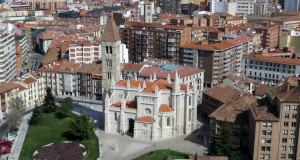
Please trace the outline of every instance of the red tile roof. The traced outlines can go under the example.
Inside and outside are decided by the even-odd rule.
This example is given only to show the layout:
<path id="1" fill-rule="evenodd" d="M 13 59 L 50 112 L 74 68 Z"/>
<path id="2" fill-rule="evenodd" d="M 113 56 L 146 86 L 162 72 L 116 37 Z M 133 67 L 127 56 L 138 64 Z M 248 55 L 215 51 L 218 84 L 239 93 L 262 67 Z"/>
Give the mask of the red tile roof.
<path id="1" fill-rule="evenodd" d="M 258 61 L 270 62 L 274 62 L 284 64 L 300 64 L 300 60 L 299 59 L 285 58 L 271 56 L 258 54 L 248 54 L 250 55 L 245 55 L 244 58 L 245 58 Z"/>
<path id="2" fill-rule="evenodd" d="M 161 104 L 160 109 L 159 107 L 159 112 L 173 112 L 172 108 L 165 104 Z"/>
<path id="3" fill-rule="evenodd" d="M 137 109 L 137 102 L 135 101 L 126 101 L 125 108 L 130 109 Z M 117 103 L 110 105 L 113 107 L 121 107 L 121 102 L 117 102 Z"/>
<path id="4" fill-rule="evenodd" d="M 175 70 L 171 71 L 167 70 L 164 70 L 156 66 L 151 66 L 153 67 L 144 67 L 144 68 L 139 74 L 139 76 L 146 77 L 150 77 L 150 75 L 154 76 L 154 72 L 155 73 L 157 78 L 167 79 L 168 75 L 168 73 L 170 74 L 170 78 L 173 79 L 175 79 L 176 72 Z M 202 72 L 204 72 L 204 69 L 196 68 L 192 67 L 188 67 L 184 66 L 186 67 L 182 67 L 178 69 L 177 68 L 177 73 L 180 78 L 182 78 L 196 74 Z"/>
<path id="5" fill-rule="evenodd" d="M 144 64 L 137 64 L 131 63 L 127 63 L 126 65 L 125 63 L 123 70 L 134 71 L 139 71 L 143 68 Z"/>
<path id="6" fill-rule="evenodd" d="M 19 85 L 19 91 L 23 91 L 23 90 L 27 89 L 27 88 L 21 85 Z"/>
<path id="7" fill-rule="evenodd" d="M 165 90 L 172 90 L 173 88 L 173 83 L 169 83 L 165 80 L 161 79 L 159 79 L 153 82 L 145 82 L 146 84 L 146 88 L 141 92 L 150 92 L 155 93 L 156 86 L 158 87 L 158 91 L 162 89 Z M 140 87 L 143 87 L 143 81 L 138 81 L 130 80 L 130 86 L 133 87 L 138 87 L 140 84 Z M 127 86 L 127 80 L 121 80 L 115 85 L 123 86 Z M 183 84 L 180 84 L 181 90 L 186 90 L 187 88 L 187 86 Z"/>
<path id="8" fill-rule="evenodd" d="M 227 86 L 219 85 L 212 88 L 208 89 L 203 92 L 203 94 L 205 94 L 211 97 L 224 103 L 227 103 L 231 101 L 240 97 L 241 92 L 238 90 L 230 86 Z"/>
<path id="9" fill-rule="evenodd" d="M 140 118 L 136 121 L 150 122 L 154 122 L 154 119 L 149 116 L 145 116 Z"/>
<path id="10" fill-rule="evenodd" d="M 73 62 L 69 61 L 57 61 L 54 65 L 54 63 L 47 64 L 40 68 L 39 67 L 39 71 L 46 72 L 57 72 L 72 73 L 76 73 L 80 66 L 80 64 L 77 64 Z"/>
<path id="11" fill-rule="evenodd" d="M 19 87 L 20 86 L 12 82 L 8 83 L 6 83 L 0 84 L 0 93 L 3 93 L 11 90 Z"/>
<path id="12" fill-rule="evenodd" d="M 30 72 L 34 77 L 38 79 L 43 77 L 43 75 L 32 71 L 33 72 Z"/>
<path id="13" fill-rule="evenodd" d="M 102 38 L 102 41 L 105 42 L 116 42 L 120 40 L 120 37 L 119 32 L 117 28 L 116 24 L 113 18 L 111 17 L 109 17 L 107 21 L 107 24 L 106 24 Z"/>
<path id="14" fill-rule="evenodd" d="M 29 84 L 36 82 L 36 80 L 34 78 L 30 77 L 29 77 L 24 80 L 23 81 L 24 83 Z"/>

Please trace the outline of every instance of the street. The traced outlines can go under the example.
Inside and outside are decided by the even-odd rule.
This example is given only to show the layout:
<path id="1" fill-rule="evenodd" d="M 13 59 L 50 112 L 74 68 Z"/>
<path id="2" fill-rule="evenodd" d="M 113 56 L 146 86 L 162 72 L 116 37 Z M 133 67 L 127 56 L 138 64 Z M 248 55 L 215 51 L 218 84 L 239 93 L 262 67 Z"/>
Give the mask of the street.
<path id="1" fill-rule="evenodd" d="M 36 64 L 36 62 L 38 62 L 37 66 L 39 66 L 41 62 L 42 58 L 43 60 L 44 55 L 37 53 L 33 51 L 29 54 L 28 61 L 28 63 L 27 64 L 23 66 L 23 70 L 26 71 L 28 69 L 34 69 Z"/>

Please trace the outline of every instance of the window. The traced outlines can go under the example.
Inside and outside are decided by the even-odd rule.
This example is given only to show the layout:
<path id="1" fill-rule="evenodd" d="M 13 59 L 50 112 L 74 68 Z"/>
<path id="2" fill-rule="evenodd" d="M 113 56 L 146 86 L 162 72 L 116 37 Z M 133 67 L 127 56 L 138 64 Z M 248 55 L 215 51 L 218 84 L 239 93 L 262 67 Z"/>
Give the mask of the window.
<path id="1" fill-rule="evenodd" d="M 265 151 L 266 147 L 264 146 L 262 146 L 261 149 L 261 151 Z"/>
<path id="2" fill-rule="evenodd" d="M 288 130 L 283 130 L 283 135 L 287 135 L 288 134 Z"/>
<path id="3" fill-rule="evenodd" d="M 297 110 L 298 106 L 297 105 L 293 105 L 293 110 Z"/>
<path id="4" fill-rule="evenodd" d="M 290 133 L 291 135 L 295 135 L 295 130 L 291 130 Z"/>
<path id="5" fill-rule="evenodd" d="M 293 154 L 288 154 L 288 158 L 291 159 L 294 157 Z"/>
<path id="6" fill-rule="evenodd" d="M 288 122 L 284 122 L 284 126 L 288 126 Z"/>
<path id="7" fill-rule="evenodd" d="M 294 146 L 289 146 L 289 151 L 294 151 Z"/>
<path id="8" fill-rule="evenodd" d="M 172 125 L 170 124 L 171 122 L 170 123 L 171 119 L 169 118 L 167 118 L 167 126 L 168 126 Z"/>
<path id="9" fill-rule="evenodd" d="M 267 135 L 272 135 L 272 132 L 273 131 L 269 130 L 265 132 L 267 132 Z"/>
<path id="10" fill-rule="evenodd" d="M 267 127 L 267 122 L 263 122 L 263 127 Z"/>
<path id="11" fill-rule="evenodd" d="M 270 151 L 270 147 L 266 147 L 266 151 Z"/>
<path id="12" fill-rule="evenodd" d="M 270 154 L 265 154 L 265 159 L 270 159 Z"/>
<path id="13" fill-rule="evenodd" d="M 266 139 L 264 138 L 262 138 L 261 141 L 261 143 L 265 144 L 266 143 Z"/>
<path id="14" fill-rule="evenodd" d="M 284 159 L 285 159 L 286 155 L 285 154 L 281 154 L 281 158 Z"/>
<path id="15" fill-rule="evenodd" d="M 294 138 L 290 138 L 289 142 L 292 143 L 294 143 L 295 138 L 294 140 Z"/>
<path id="16" fill-rule="evenodd" d="M 286 146 L 281 146 L 281 149 L 282 151 L 286 151 Z"/>
<path id="17" fill-rule="evenodd" d="M 271 139 L 267 138 L 266 141 L 266 143 L 271 143 Z"/>
<path id="18" fill-rule="evenodd" d="M 262 159 L 266 158 L 265 157 L 264 154 L 261 154 L 260 157 Z"/>
<path id="19" fill-rule="evenodd" d="M 262 135 L 266 135 L 266 130 L 263 130 L 262 133 Z"/>
<path id="20" fill-rule="evenodd" d="M 191 116 L 192 112 L 191 114 L 191 109 L 189 109 L 189 121 L 191 121 L 191 120 L 192 114 Z"/>
<path id="21" fill-rule="evenodd" d="M 287 118 L 289 118 L 289 114 L 287 113 L 285 113 L 284 117 Z"/>
<path id="22" fill-rule="evenodd" d="M 285 111 L 289 111 L 290 110 L 290 106 L 288 105 L 285 106 Z"/>
<path id="23" fill-rule="evenodd" d="M 297 115 L 298 114 L 292 114 L 292 118 L 295 119 L 296 119 Z"/>
<path id="24" fill-rule="evenodd" d="M 117 112 L 115 112 L 115 121 L 117 121 Z"/>
<path id="25" fill-rule="evenodd" d="M 112 54 L 112 47 L 110 45 L 110 54 Z"/>
<path id="26" fill-rule="evenodd" d="M 287 143 L 287 138 L 282 138 L 282 143 Z"/>
<path id="27" fill-rule="evenodd" d="M 108 46 L 106 46 L 106 52 L 108 55 Z"/>
<path id="28" fill-rule="evenodd" d="M 296 122 L 291 122 L 291 126 L 294 127 L 296 126 Z"/>

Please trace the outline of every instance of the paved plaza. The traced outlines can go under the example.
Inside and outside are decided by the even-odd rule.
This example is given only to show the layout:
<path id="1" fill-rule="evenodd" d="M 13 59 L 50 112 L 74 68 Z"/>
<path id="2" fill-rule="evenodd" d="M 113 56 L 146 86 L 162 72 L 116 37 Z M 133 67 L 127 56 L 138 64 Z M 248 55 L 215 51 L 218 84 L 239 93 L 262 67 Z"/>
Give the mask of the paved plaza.
<path id="1" fill-rule="evenodd" d="M 94 106 L 89 104 L 81 103 L 75 103 L 74 113 L 79 114 L 86 114 L 91 116 L 93 122 L 101 122 L 96 124 L 100 129 L 94 131 L 99 139 L 99 144 L 102 144 L 101 150 L 102 156 L 98 159 L 104 160 L 108 160 L 112 159 L 116 160 L 120 159 L 125 160 L 130 160 L 144 154 L 154 150 L 163 149 L 168 149 L 185 153 L 196 154 L 201 155 L 207 152 L 207 147 L 208 127 L 199 122 L 198 125 L 199 129 L 190 135 L 185 135 L 170 139 L 161 141 L 146 141 L 133 139 L 131 136 L 118 134 L 105 133 L 103 130 L 103 114 L 103 108 L 100 106 Z"/>

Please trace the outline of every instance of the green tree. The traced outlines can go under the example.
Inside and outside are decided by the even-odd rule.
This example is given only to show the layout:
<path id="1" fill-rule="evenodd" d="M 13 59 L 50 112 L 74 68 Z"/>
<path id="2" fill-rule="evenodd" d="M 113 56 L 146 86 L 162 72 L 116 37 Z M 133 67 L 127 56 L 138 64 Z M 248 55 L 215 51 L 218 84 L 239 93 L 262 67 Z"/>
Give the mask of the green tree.
<path id="1" fill-rule="evenodd" d="M 54 112 L 56 111 L 55 98 L 52 93 L 50 88 L 48 87 L 46 90 L 47 95 L 46 96 L 44 100 L 44 101 L 43 108 L 44 106 L 43 111 L 46 113 Z"/>
<path id="2" fill-rule="evenodd" d="M 89 139 L 89 135 L 94 131 L 92 130 L 96 127 L 94 125 L 90 123 L 91 120 L 89 116 L 85 115 L 81 115 L 79 116 L 74 118 L 71 122 L 69 128 L 70 126 L 70 128 L 69 132 L 73 135 L 80 140 L 85 140 Z"/>
<path id="3" fill-rule="evenodd" d="M 38 109 L 37 105 L 33 111 L 33 113 L 30 121 L 30 125 L 39 125 L 40 124 L 41 114 L 42 114 L 39 108 Z"/>
<path id="4" fill-rule="evenodd" d="M 73 110 L 74 106 L 72 102 L 73 102 L 72 98 L 70 97 L 68 97 L 63 100 L 63 104 L 61 106 L 64 116 L 67 117 L 68 116 L 67 113 Z"/>
<path id="5" fill-rule="evenodd" d="M 229 129 L 227 121 L 226 120 L 221 123 L 220 130 L 219 134 L 215 134 L 212 138 L 208 152 L 209 155 L 214 156 L 226 156 L 230 159 L 228 160 L 236 160 L 238 159 L 237 150 L 238 146 L 234 143 L 235 138 L 234 137 L 232 134 L 231 130 Z"/>

